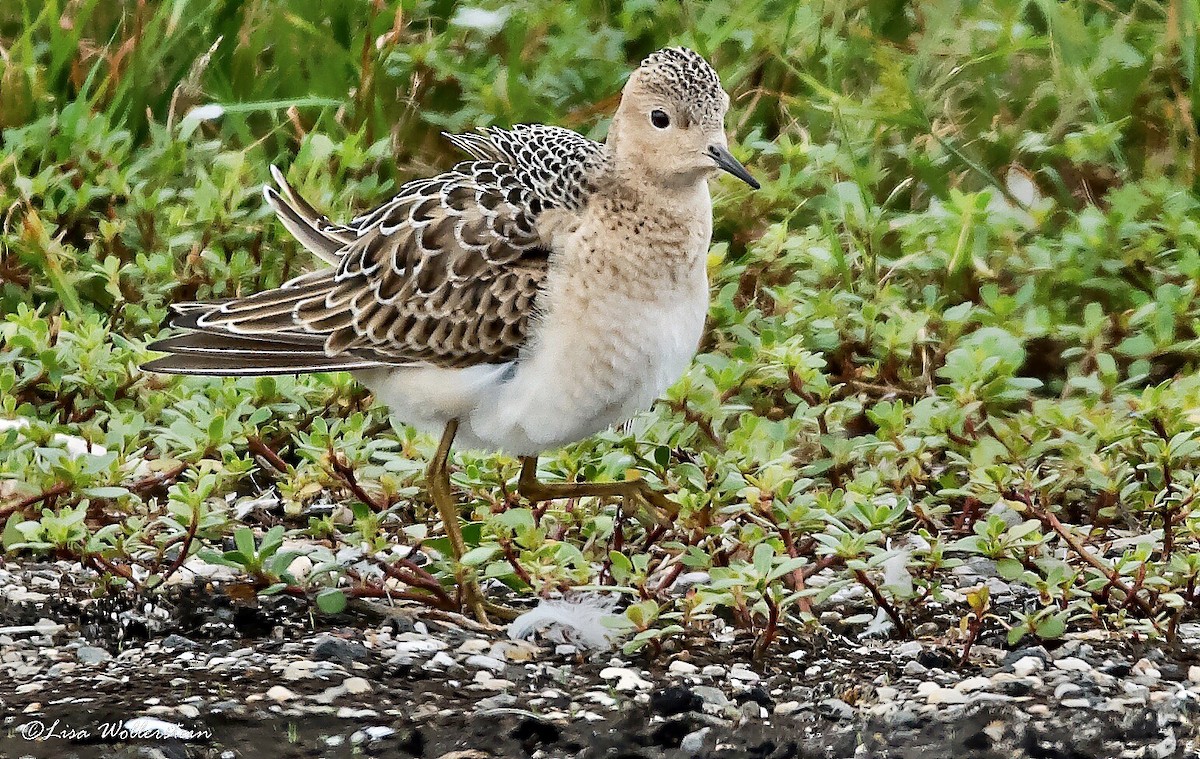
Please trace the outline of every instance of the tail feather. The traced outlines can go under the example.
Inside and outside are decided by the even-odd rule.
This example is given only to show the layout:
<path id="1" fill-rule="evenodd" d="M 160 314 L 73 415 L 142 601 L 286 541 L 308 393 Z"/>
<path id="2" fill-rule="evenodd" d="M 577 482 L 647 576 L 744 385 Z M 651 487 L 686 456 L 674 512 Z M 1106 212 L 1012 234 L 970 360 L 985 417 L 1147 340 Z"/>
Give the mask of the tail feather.
<path id="1" fill-rule="evenodd" d="M 285 227 L 306 248 L 331 265 L 337 265 L 341 259 L 341 252 L 345 246 L 354 240 L 356 236 L 352 230 L 332 222 L 318 211 L 293 189 L 279 169 L 272 165 L 271 174 L 279 189 L 266 185 L 263 189 L 264 198 L 273 209 Z"/>

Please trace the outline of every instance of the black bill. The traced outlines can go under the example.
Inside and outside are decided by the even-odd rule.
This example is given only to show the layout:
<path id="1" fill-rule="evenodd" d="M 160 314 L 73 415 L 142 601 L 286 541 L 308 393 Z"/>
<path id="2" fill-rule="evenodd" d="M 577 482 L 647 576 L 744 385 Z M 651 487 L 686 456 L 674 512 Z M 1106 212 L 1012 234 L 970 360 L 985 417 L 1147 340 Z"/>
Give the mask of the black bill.
<path id="1" fill-rule="evenodd" d="M 727 149 L 721 146 L 713 145 L 708 148 L 708 153 L 713 159 L 719 168 L 742 180 L 755 190 L 759 189 L 760 185 L 740 162 L 731 155 Z"/>

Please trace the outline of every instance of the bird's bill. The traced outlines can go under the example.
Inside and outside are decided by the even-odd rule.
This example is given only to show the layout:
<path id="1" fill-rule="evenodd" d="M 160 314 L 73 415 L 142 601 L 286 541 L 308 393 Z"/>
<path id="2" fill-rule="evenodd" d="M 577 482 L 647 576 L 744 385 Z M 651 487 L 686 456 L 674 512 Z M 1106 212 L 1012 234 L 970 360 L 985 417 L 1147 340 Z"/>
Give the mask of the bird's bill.
<path id="1" fill-rule="evenodd" d="M 760 184 L 737 159 L 732 156 L 726 147 L 713 145 L 708 148 L 708 153 L 720 169 L 727 172 L 748 184 L 752 188 L 756 190 L 760 188 Z"/>

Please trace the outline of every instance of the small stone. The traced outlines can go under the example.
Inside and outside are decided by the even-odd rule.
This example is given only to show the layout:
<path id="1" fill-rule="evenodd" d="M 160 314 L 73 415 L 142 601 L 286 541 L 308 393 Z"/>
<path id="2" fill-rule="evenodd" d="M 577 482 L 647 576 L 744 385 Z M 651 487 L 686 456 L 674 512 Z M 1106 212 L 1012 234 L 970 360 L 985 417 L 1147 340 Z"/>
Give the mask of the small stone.
<path id="1" fill-rule="evenodd" d="M 39 682 L 29 682 L 16 687 L 15 692 L 20 695 L 38 691 L 43 688 L 43 683 Z"/>
<path id="2" fill-rule="evenodd" d="M 937 687 L 926 694 L 926 702 L 931 705 L 950 704 L 959 704 L 966 703 L 968 699 L 967 695 L 953 688 Z"/>
<path id="3" fill-rule="evenodd" d="M 1137 661 L 1131 668 L 1131 673 L 1136 676 L 1156 680 L 1161 679 L 1161 672 L 1149 659 L 1143 658 Z"/>
<path id="4" fill-rule="evenodd" d="M 94 665 L 103 663 L 112 659 L 112 655 L 107 651 L 101 648 L 90 646 L 82 646 L 76 650 L 75 655 L 79 662 L 86 665 Z"/>
<path id="5" fill-rule="evenodd" d="M 1054 699 L 1061 701 L 1068 696 L 1076 694 L 1082 693 L 1082 689 L 1076 684 L 1069 682 L 1065 682 L 1058 685 L 1054 692 Z"/>
<path id="6" fill-rule="evenodd" d="M 683 675 L 693 675 L 700 671 L 698 667 L 692 663 L 677 659 L 671 662 L 668 667 L 668 671 L 674 674 Z"/>
<path id="7" fill-rule="evenodd" d="M 759 681 L 761 679 L 759 675 L 751 670 L 736 666 L 728 672 L 728 678 L 737 681 L 750 683 Z"/>
<path id="8" fill-rule="evenodd" d="M 444 651 L 438 651 L 431 659 L 422 666 L 423 669 L 430 670 L 449 670 L 460 666 L 456 660 Z"/>
<path id="9" fill-rule="evenodd" d="M 989 689 L 993 683 L 989 678 L 980 676 L 973 676 L 965 679 L 954 686 L 954 689 L 962 693 L 967 693 Z"/>
<path id="10" fill-rule="evenodd" d="M 513 707 L 517 702 L 517 697 L 511 694 L 504 693 L 479 700 L 476 705 L 477 710 L 484 711 L 496 709 Z"/>
<path id="11" fill-rule="evenodd" d="M 1015 661 L 1012 666 L 1013 673 L 1019 677 L 1027 677 L 1033 674 L 1044 670 L 1045 664 L 1042 659 L 1032 656 L 1027 656 Z"/>
<path id="12" fill-rule="evenodd" d="M 703 749 L 705 739 L 712 728 L 708 727 L 704 727 L 688 734 L 683 738 L 680 744 L 680 750 L 685 754 L 691 756 L 699 755 Z"/>
<path id="13" fill-rule="evenodd" d="M 706 665 L 701 670 L 701 674 L 706 677 L 715 678 L 721 678 L 726 676 L 726 669 L 719 665 Z"/>
<path id="14" fill-rule="evenodd" d="M 896 700 L 899 695 L 899 690 L 895 688 L 887 686 L 882 686 L 875 689 L 876 697 L 880 703 L 888 703 Z"/>
<path id="15" fill-rule="evenodd" d="M 1060 702 L 1062 707 L 1069 708 L 1089 708 L 1091 705 L 1088 699 L 1084 698 L 1073 698 L 1071 699 L 1066 699 Z"/>
<path id="16" fill-rule="evenodd" d="M 1191 665 L 1188 670 L 1187 677 L 1189 681 L 1196 684 L 1200 684 L 1200 665 Z"/>
<path id="17" fill-rule="evenodd" d="M 478 669 L 485 669 L 498 674 L 504 672 L 507 666 L 505 662 L 487 655 L 477 654 L 468 657 L 465 661 L 465 665 Z"/>
<path id="18" fill-rule="evenodd" d="M 622 667 L 608 667 L 600 671 L 600 677 L 605 680 L 617 680 L 614 688 L 619 691 L 649 690 L 653 685 L 641 678 L 639 673 L 634 670 Z"/>
<path id="19" fill-rule="evenodd" d="M 902 670 L 903 674 L 911 676 L 917 676 L 922 675 L 928 672 L 928 668 L 914 659 L 907 662 Z"/>
<path id="20" fill-rule="evenodd" d="M 297 698 L 297 694 L 285 687 L 280 685 L 276 685 L 269 689 L 266 693 L 267 698 L 280 703 Z"/>
<path id="21" fill-rule="evenodd" d="M 161 645 L 163 649 L 168 650 L 180 649 L 191 650 L 198 648 L 198 644 L 191 640 L 183 636 L 176 634 L 171 634 L 162 640 Z"/>
<path id="22" fill-rule="evenodd" d="M 524 639 L 516 641 L 504 641 L 493 646 L 489 655 L 495 658 L 501 658 L 514 663 L 523 663 L 533 660 L 538 651 L 538 647 Z"/>
<path id="23" fill-rule="evenodd" d="M 818 707 L 818 712 L 831 719 L 838 721 L 848 721 L 854 718 L 855 711 L 851 706 L 841 699 L 830 698 L 821 701 Z"/>
<path id="24" fill-rule="evenodd" d="M 477 639 L 469 639 L 465 641 L 458 647 L 457 652 L 469 655 L 482 654 L 491 648 L 491 643 L 484 639 Z"/>
<path id="25" fill-rule="evenodd" d="M 722 691 L 716 688 L 708 686 L 698 686 L 692 689 L 693 693 L 702 698 L 704 702 L 722 708 L 730 704 L 729 700 Z"/>
<path id="26" fill-rule="evenodd" d="M 1054 661 L 1055 668 L 1064 671 L 1076 671 L 1080 672 L 1085 671 L 1090 671 L 1093 666 L 1083 660 L 1076 657 L 1064 657 Z"/>
<path id="27" fill-rule="evenodd" d="M 560 644 L 555 646 L 555 654 L 559 656 L 573 656 L 578 653 L 578 649 L 576 646 L 569 644 Z"/>
<path id="28" fill-rule="evenodd" d="M 200 711 L 196 706 L 189 704 L 182 704 L 177 707 L 176 710 L 178 714 L 186 718 L 195 719 L 199 717 Z"/>
<path id="29" fill-rule="evenodd" d="M 438 640 L 432 639 L 419 639 L 417 640 L 406 640 L 398 641 L 395 646 L 395 650 L 399 653 L 414 655 L 417 654 L 429 654 L 447 648 L 446 644 Z"/>
<path id="30" fill-rule="evenodd" d="M 675 686 L 671 686 L 654 692 L 650 696 L 649 706 L 653 713 L 668 717 L 687 712 L 701 711 L 704 703 L 703 698 L 687 688 Z"/>
<path id="31" fill-rule="evenodd" d="M 895 656 L 908 657 L 916 657 L 923 649 L 922 645 L 917 641 L 907 641 L 897 646 L 893 651 Z"/>
<path id="32" fill-rule="evenodd" d="M 373 726 L 365 728 L 363 732 L 367 735 L 368 740 L 373 741 L 381 740 L 390 736 L 396 733 L 396 729 L 386 726 Z"/>
<path id="33" fill-rule="evenodd" d="M 312 651 L 312 658 L 317 661 L 331 661 L 346 664 L 357 661 L 368 661 L 371 657 L 370 651 L 360 643 L 329 636 L 319 639 Z"/>
<path id="34" fill-rule="evenodd" d="M 798 701 L 786 701 L 778 704 L 774 707 L 773 714 L 776 716 L 784 716 L 792 714 L 800 710 L 802 704 Z"/>
<path id="35" fill-rule="evenodd" d="M 355 676 L 357 677 L 349 677 L 343 680 L 342 685 L 346 693 L 354 695 L 360 695 L 369 692 L 373 689 L 371 683 L 364 678 Z"/>
<path id="36" fill-rule="evenodd" d="M 283 679 L 289 681 L 294 681 L 315 676 L 316 662 L 302 659 L 290 662 L 285 668 L 282 674 Z"/>
<path id="37" fill-rule="evenodd" d="M 346 690 L 343 686 L 340 685 L 327 688 L 320 693 L 311 698 L 318 703 L 325 704 L 331 704 L 336 700 L 346 694 Z"/>

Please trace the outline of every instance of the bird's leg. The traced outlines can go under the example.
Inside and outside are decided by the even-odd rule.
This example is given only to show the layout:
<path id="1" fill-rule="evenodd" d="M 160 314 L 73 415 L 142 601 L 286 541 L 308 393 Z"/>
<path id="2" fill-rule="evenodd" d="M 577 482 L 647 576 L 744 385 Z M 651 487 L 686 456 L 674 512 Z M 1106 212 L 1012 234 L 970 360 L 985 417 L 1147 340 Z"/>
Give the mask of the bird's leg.
<path id="1" fill-rule="evenodd" d="M 451 419 L 446 426 L 439 444 L 426 472 L 427 484 L 430 496 L 438 510 L 451 547 L 454 560 L 456 580 L 465 600 L 466 605 L 481 623 L 488 624 L 488 619 L 482 592 L 473 574 L 461 562 L 467 551 L 459 523 L 459 509 L 451 488 L 449 462 L 450 449 L 458 427 L 458 419 Z"/>
<path id="2" fill-rule="evenodd" d="M 643 480 L 631 480 L 603 483 L 544 483 L 537 478 L 537 456 L 521 457 L 522 466 L 517 485 L 519 493 L 532 502 L 581 497 L 620 497 L 626 500 L 639 500 L 646 505 L 656 521 L 664 525 L 670 524 L 679 506 Z"/>

